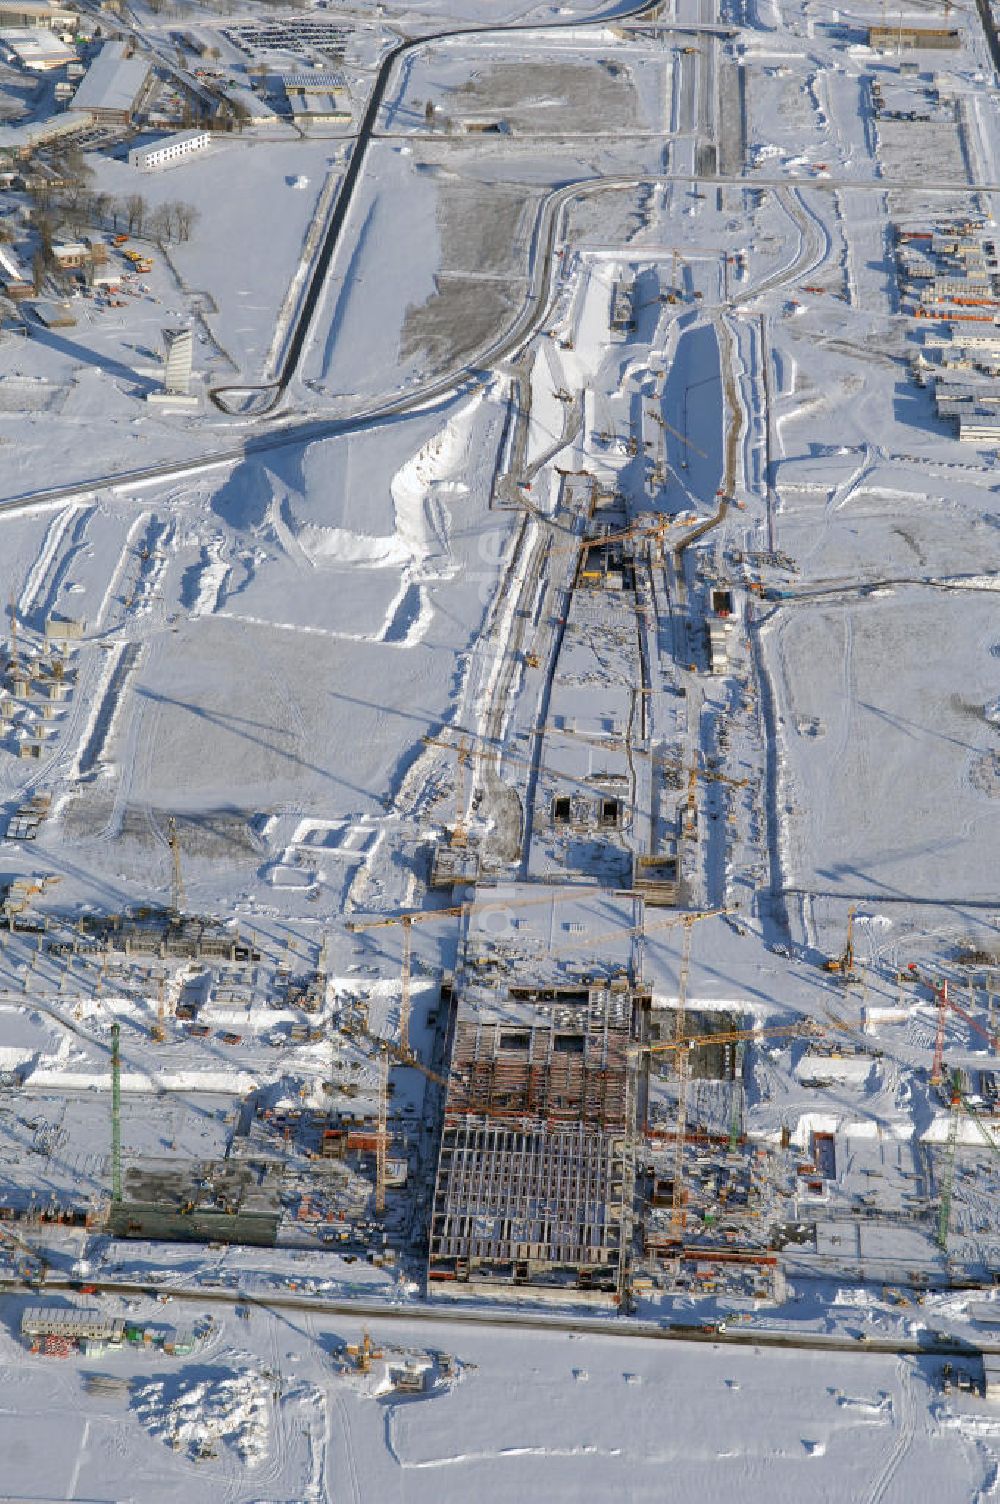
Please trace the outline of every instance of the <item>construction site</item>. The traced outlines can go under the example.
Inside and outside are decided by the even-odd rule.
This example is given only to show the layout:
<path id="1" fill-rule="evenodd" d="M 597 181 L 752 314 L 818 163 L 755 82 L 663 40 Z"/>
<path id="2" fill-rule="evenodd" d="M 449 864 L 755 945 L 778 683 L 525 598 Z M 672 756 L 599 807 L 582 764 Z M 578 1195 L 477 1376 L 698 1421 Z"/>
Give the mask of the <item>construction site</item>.
<path id="1" fill-rule="evenodd" d="M 823 17 L 780 0 L 600 11 L 586 0 L 543 16 L 484 0 L 471 19 L 445 1 L 343 17 L 157 16 L 140 0 L 141 17 L 115 18 L 160 95 L 176 72 L 241 100 L 238 130 L 205 130 L 164 169 L 203 217 L 199 237 L 164 236 L 140 306 L 99 318 L 81 288 L 71 324 L 8 340 L 0 417 L 17 417 L 0 522 L 0 1272 L 10 1373 L 53 1391 L 76 1427 L 74 1463 L 42 1480 L 12 1466 L 11 1494 L 124 1499 L 140 1475 L 196 1499 L 441 1496 L 579 1498 L 595 1487 L 654 1501 L 664 1485 L 757 1499 L 756 1477 L 778 1478 L 768 1504 L 809 1494 L 877 1503 L 924 1486 L 945 1454 L 958 1504 L 994 1489 L 997 1428 L 982 1418 L 1000 1345 L 1000 895 L 997 891 L 1000 274 L 993 12 Z M 158 204 L 157 137 L 112 156 L 97 135 L 80 138 L 98 197 L 124 208 L 134 172 Z M 197 403 L 147 402 L 166 330 L 198 366 Z M 719 1427 L 753 1464 L 728 1470 Z M 153 233 L 114 230 L 140 259 Z M 12 187 L 27 244 L 30 190 Z"/>
<path id="2" fill-rule="evenodd" d="M 967 1185 L 955 1162 L 971 1148 L 991 1181 L 999 1148 L 988 1122 L 998 1101 L 993 1075 L 943 1060 L 954 1020 L 993 1046 L 993 950 L 974 950 L 983 995 L 959 955 L 956 974 L 892 965 L 886 953 L 856 951 L 857 902 L 842 910 L 847 942 L 832 956 L 775 941 L 774 904 L 750 901 L 765 865 L 768 736 L 749 628 L 756 612 L 791 595 L 766 580 L 793 567 L 782 553 L 723 548 L 745 418 L 730 383 L 725 325 L 706 326 L 719 368 L 717 509 L 705 519 L 663 505 L 672 474 L 710 462 L 674 405 L 660 356 L 632 368 L 603 428 L 580 439 L 602 463 L 551 474 L 544 508 L 512 469 L 494 477 L 494 501 L 520 518 L 503 629 L 477 731 L 445 724 L 421 738 L 421 822 L 436 837 L 423 859 L 424 906 L 368 909 L 354 898 L 340 921 L 301 926 L 250 902 L 224 920 L 191 904 L 227 839 L 190 813 L 146 812 L 143 840 L 132 849 L 151 878 L 146 898 L 117 911 L 62 900 L 67 873 L 30 866 L 3 885 L 0 1004 L 10 1016 L 26 1005 L 35 1023 L 3 1045 L 4 1078 L 17 1100 L 38 1102 L 30 1128 L 46 1177 L 15 1172 L 3 1198 L 13 1223 L 101 1228 L 124 1241 L 301 1248 L 404 1273 L 437 1299 L 529 1300 L 633 1311 L 670 1295 L 781 1304 L 789 1261 L 818 1278 L 829 1266 L 828 1226 L 869 1213 L 852 1113 L 927 1047 L 931 1131 L 911 1154 L 919 1191 L 899 1204 L 914 1237 L 907 1278 L 924 1286 L 946 1281 Z M 22 748 L 40 689 L 73 684 L 89 650 L 86 624 L 46 618 L 41 634 L 11 605 L 3 719 Z M 52 790 L 22 788 L 8 817 L 8 850 L 51 851 Z M 607 346 L 641 337 L 640 282 L 619 275 L 606 284 Z M 100 734 L 107 758 L 133 658 L 127 648 L 107 674 L 84 749 Z M 339 851 L 346 826 L 299 822 L 273 870 L 295 874 L 309 850 Z M 657 306 L 670 316 L 699 302 L 674 252 Z M 512 463 L 525 465 L 531 430 L 525 408 L 508 436 Z M 560 390 L 554 400 L 566 440 L 582 423 L 574 399 Z M 64 1151 L 96 1130 L 106 1143 L 82 1163 Z M 955 257 L 967 232 L 938 232 L 932 254 Z M 168 1131 L 150 1135 L 145 1102 L 167 1111 Z M 348 890 L 376 890 L 365 857 Z M 900 253 L 914 278 L 919 243 L 909 235 Z M 57 1104 L 60 1080 L 89 1094 Z M 968 1267 L 989 1265 L 988 1245 L 977 1242 Z M 959 975 L 967 978 L 969 1008 L 953 1002 Z"/>

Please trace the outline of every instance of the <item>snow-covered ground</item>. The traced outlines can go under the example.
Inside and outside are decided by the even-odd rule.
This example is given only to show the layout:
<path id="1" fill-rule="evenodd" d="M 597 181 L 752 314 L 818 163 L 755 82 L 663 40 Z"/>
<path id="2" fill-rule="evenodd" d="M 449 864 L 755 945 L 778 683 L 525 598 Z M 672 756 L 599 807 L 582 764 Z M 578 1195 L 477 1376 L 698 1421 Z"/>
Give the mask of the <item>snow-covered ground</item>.
<path id="1" fill-rule="evenodd" d="M 301 134 L 282 121 L 214 135 L 208 150 L 157 176 L 90 142 L 94 191 L 193 204 L 191 238 L 150 250 L 156 265 L 114 301 L 70 297 L 74 324 L 0 342 L 0 560 L 8 666 L 0 699 L 0 821 L 40 820 L 0 852 L 15 911 L 0 934 L 0 1202 L 59 1274 L 99 1288 L 1 1294 L 4 1489 L 12 1498 L 272 1500 L 628 1497 L 987 1501 L 998 1490 L 1000 1415 L 982 1389 L 992 1313 L 975 1315 L 1000 1256 L 996 1057 L 999 654 L 996 446 L 960 442 L 911 366 L 956 343 L 910 312 L 897 272 L 894 231 L 974 218 L 994 237 L 1000 137 L 990 59 L 976 11 L 951 12 L 962 45 L 911 59 L 862 45 L 879 8 L 761 0 L 735 22 L 713 5 L 680 0 L 654 19 L 600 16 L 597 5 L 428 4 L 277 12 L 285 44 L 244 52 L 224 33 L 249 13 L 131 14 L 161 61 L 183 23 L 227 82 L 342 68 L 353 121 Z M 643 999 L 633 1018 L 638 1222 L 621 1304 L 649 1323 L 646 1335 L 504 1326 L 498 1309 L 420 1308 L 451 1020 L 447 974 L 463 1007 L 515 1020 L 511 984 L 577 989 L 628 982 Z M 177 1185 L 181 1218 L 241 1174 L 281 1211 L 278 1248 L 109 1240 L 99 1227 L 111 1187 L 111 1024 L 120 1024 L 126 1186 Z M 23 1305 L 78 1300 L 200 1333 L 188 1358 L 137 1350 L 64 1360 L 24 1352 L 16 1335 Z M 264 416 L 334 201 L 356 165 L 354 192 L 287 389 Z M 675 1155 L 681 1069 L 644 1051 L 671 1038 L 696 1029 L 748 1036 L 713 1070 L 692 1050 L 686 1145 Z M 153 405 L 165 328 L 193 327 L 196 406 L 173 412 Z M 242 953 L 226 960 L 150 942 L 149 909 L 202 915 Z M 690 1179 L 684 1238 L 762 1259 L 765 1277 L 656 1250 L 677 1209 L 677 1168 Z M 396 65 L 367 141 L 356 134 L 388 46 L 452 28 Z M 642 901 L 633 883 L 644 855 L 675 861 L 679 908 Z M 393 1181 L 378 1211 L 373 1137 L 384 1058 Z M 478 891 L 430 882 L 449 831 L 452 859 L 483 865 Z M 350 1372 L 362 1301 L 379 1355 L 370 1374 Z M 298 23 L 335 20 L 350 32 L 338 49 L 294 37 Z M 397 1361 L 434 1375 L 419 1398 L 391 1388 Z M 699 1344 L 656 1338 L 662 1322 L 703 1328 Z M 72 618 L 80 633 L 52 647 L 53 618 Z M 66 1206 L 90 1225 L 38 1226 Z M 208 394 L 227 385 L 249 394 L 226 409 Z M 26 1253 L 6 1239 L 11 1281 Z M 950 1076 L 931 1080 L 937 1042 Z"/>

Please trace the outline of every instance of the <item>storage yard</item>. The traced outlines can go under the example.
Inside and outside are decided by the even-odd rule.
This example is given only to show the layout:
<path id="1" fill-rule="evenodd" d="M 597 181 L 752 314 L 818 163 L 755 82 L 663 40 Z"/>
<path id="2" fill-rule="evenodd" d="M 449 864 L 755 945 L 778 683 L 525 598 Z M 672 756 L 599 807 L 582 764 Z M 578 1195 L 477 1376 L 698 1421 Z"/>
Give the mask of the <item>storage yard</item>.
<path id="1" fill-rule="evenodd" d="M 163 14 L 141 3 L 91 38 L 85 16 L 52 29 L 66 57 L 41 69 L 4 34 L 0 411 L 0 1346 L 13 1397 L 0 1427 L 12 1498 L 159 1499 L 576 1498 L 603 1485 L 636 1500 L 696 1487 L 710 1497 L 986 1500 L 996 1488 L 1000 1168 L 1000 718 L 996 461 L 1000 434 L 999 45 L 989 7 L 897 16 L 774 3 L 532 11 L 430 5 Z"/>

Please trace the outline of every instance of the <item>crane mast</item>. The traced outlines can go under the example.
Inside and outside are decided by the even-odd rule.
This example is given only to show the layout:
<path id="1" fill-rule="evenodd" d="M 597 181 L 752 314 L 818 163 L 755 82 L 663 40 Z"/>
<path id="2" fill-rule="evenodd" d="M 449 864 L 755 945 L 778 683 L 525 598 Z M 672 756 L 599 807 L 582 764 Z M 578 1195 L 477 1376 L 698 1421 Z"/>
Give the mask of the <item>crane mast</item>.
<path id="1" fill-rule="evenodd" d="M 120 1205 L 123 1199 L 121 1143 L 121 1079 L 120 1056 L 120 1025 L 117 1020 L 112 1023 L 111 1033 L 112 1045 L 111 1064 L 112 1084 L 112 1205 Z"/>

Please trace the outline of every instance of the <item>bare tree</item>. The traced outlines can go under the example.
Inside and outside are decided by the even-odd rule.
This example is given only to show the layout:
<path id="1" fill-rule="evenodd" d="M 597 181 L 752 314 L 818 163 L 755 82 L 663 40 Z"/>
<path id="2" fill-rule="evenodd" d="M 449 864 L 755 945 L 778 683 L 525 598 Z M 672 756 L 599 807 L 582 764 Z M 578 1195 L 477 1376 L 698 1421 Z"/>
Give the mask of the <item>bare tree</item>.
<path id="1" fill-rule="evenodd" d="M 28 186 L 28 191 L 34 205 L 43 209 L 47 207 L 52 199 L 54 191 L 51 181 L 45 176 L 40 175 L 36 170 Z"/>
<path id="2" fill-rule="evenodd" d="M 42 251 L 47 255 L 51 248 L 55 233 L 55 223 L 48 209 L 36 206 L 32 208 L 29 218 L 31 226 L 39 240 Z"/>
<path id="3" fill-rule="evenodd" d="M 124 209 L 127 221 L 127 226 L 130 233 L 142 234 L 148 210 L 145 199 L 139 193 L 128 194 L 124 202 Z"/>
<path id="4" fill-rule="evenodd" d="M 228 98 L 224 104 L 224 108 L 232 124 L 229 128 L 235 128 L 238 132 L 242 132 L 247 124 L 251 122 L 251 112 L 247 105 L 240 99 Z"/>
<path id="5" fill-rule="evenodd" d="M 90 194 L 76 187 L 71 187 L 58 206 L 58 212 L 72 234 L 79 235 L 89 226 L 92 216 L 92 200 Z"/>
<path id="6" fill-rule="evenodd" d="M 93 177 L 93 169 L 89 166 L 79 145 L 70 142 L 61 151 L 56 165 L 61 168 L 62 174 L 69 180 L 81 183 Z"/>
<path id="7" fill-rule="evenodd" d="M 172 205 L 177 240 L 188 241 L 199 217 L 199 210 L 189 203 L 177 202 Z"/>
<path id="8" fill-rule="evenodd" d="M 159 242 L 165 241 L 171 238 L 172 222 L 172 208 L 170 204 L 164 203 L 154 208 L 150 214 L 146 223 L 147 232 L 151 238 Z"/>

